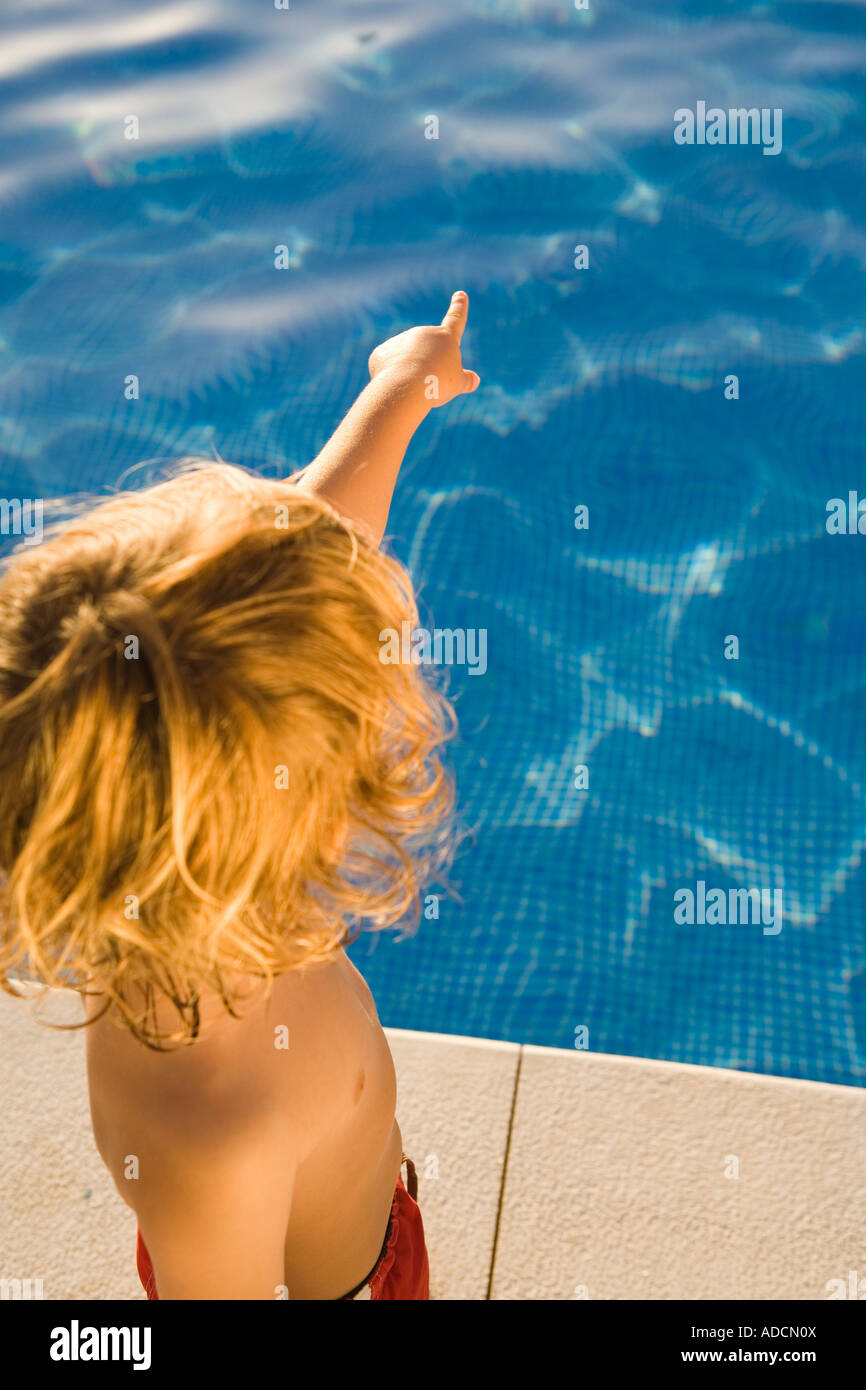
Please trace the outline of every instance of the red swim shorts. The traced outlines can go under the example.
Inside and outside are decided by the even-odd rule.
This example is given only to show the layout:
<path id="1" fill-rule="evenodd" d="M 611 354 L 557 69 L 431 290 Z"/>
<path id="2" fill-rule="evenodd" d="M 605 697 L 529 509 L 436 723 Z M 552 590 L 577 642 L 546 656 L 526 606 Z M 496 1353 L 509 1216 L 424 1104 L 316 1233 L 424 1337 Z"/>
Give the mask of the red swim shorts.
<path id="1" fill-rule="evenodd" d="M 398 1179 L 383 1247 L 376 1264 L 364 1282 L 338 1301 L 381 1300 L 427 1300 L 429 1296 L 429 1267 L 421 1213 L 417 1201 L 417 1179 L 412 1161 L 404 1157 L 407 1168 L 408 1188 Z M 154 1273 L 148 1250 L 138 1230 L 136 1256 L 140 1280 L 149 1300 L 159 1300 Z"/>

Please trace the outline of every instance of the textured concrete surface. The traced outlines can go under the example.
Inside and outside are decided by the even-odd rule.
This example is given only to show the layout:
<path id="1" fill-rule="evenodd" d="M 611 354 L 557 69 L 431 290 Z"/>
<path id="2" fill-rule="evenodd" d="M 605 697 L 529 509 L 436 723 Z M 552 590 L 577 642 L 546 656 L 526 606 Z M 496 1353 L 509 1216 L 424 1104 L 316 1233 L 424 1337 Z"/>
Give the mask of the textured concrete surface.
<path id="1" fill-rule="evenodd" d="M 125 1299 L 144 1298 L 135 1268 L 135 1218 L 119 1198 L 97 1152 L 91 1134 L 86 1080 L 84 1036 L 81 1031 L 59 1033 L 44 1027 L 31 1016 L 32 1004 L 0 994 L 0 1054 L 3 1060 L 0 1093 L 0 1277 L 42 1279 L 44 1299 Z M 57 992 L 49 1001 L 51 1019 L 70 1022 L 82 1015 L 77 996 Z"/>
<path id="2" fill-rule="evenodd" d="M 396 1064 L 398 1084 L 398 1117 L 406 1151 L 415 1161 L 431 1269 L 431 1299 L 486 1299 L 519 1051 L 518 1045 L 474 1039 L 386 1029 Z"/>
<path id="3" fill-rule="evenodd" d="M 406 1150 L 415 1159 L 431 1261 L 431 1294 L 434 1299 L 484 1300 L 495 1246 L 493 1299 L 827 1299 L 829 1281 L 866 1277 L 865 1091 L 705 1068 L 387 1029 L 397 1068 L 399 1116 Z M 50 1032 L 30 1017 L 31 1005 L 0 995 L 0 1193 L 0 1279 L 42 1279 L 45 1299 L 142 1298 L 134 1263 L 135 1220 L 116 1193 L 91 1140 L 82 1032 Z M 71 1021 L 79 1006 L 74 996 L 54 995 L 50 1016 Z"/>
<path id="4" fill-rule="evenodd" d="M 866 1273 L 866 1184 L 863 1149 L 866 1132 L 866 1091 L 715 1069 L 524 1046 L 496 1253 L 493 1299 L 826 1299 L 828 1281 Z"/>

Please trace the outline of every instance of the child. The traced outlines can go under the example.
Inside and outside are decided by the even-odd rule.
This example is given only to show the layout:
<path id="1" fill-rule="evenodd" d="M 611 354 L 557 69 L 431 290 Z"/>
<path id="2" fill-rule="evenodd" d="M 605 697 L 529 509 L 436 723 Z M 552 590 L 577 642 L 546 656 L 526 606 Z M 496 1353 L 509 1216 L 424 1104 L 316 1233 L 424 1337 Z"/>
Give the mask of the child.
<path id="1" fill-rule="evenodd" d="M 480 384 L 460 363 L 468 296 L 456 293 L 440 327 L 416 327 L 385 342 L 370 357 L 371 381 L 316 460 L 292 480 L 273 483 L 224 464 L 199 465 L 138 494 L 121 494 L 11 557 L 0 586 L 0 982 L 8 991 L 19 974 L 81 991 L 84 1001 L 92 1121 L 98 1150 L 139 1223 L 138 1266 L 148 1297 L 165 1299 L 427 1299 L 428 1263 L 411 1162 L 404 1188 L 392 1058 L 368 988 L 342 949 L 360 922 L 390 926 L 416 907 L 422 874 L 443 863 L 452 795 L 439 753 L 454 724 L 451 707 L 414 666 L 380 662 L 380 633 L 418 619 L 408 574 L 379 548 L 404 450 L 427 412 Z"/>

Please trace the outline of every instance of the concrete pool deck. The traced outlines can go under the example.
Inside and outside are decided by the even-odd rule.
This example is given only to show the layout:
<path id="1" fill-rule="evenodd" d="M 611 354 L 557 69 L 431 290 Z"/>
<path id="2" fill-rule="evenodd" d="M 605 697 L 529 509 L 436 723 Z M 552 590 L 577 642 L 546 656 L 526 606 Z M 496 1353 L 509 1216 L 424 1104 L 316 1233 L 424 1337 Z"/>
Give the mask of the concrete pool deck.
<path id="1" fill-rule="evenodd" d="M 633 1299 L 827 1299 L 831 1290 L 866 1288 L 866 1183 L 862 1153 L 866 1124 L 866 1090 L 656 1061 L 388 1029 L 398 1075 L 398 1112 L 406 1150 L 415 1160 L 431 1259 L 431 1297 L 440 1300 Z M 91 1140 L 82 1032 L 56 1033 L 34 1021 L 28 1003 L 1 996 L 0 1045 L 4 1061 L 0 1126 L 0 1279 L 42 1279 L 45 1299 L 141 1299 L 134 1261 L 135 1220 L 116 1193 Z"/>

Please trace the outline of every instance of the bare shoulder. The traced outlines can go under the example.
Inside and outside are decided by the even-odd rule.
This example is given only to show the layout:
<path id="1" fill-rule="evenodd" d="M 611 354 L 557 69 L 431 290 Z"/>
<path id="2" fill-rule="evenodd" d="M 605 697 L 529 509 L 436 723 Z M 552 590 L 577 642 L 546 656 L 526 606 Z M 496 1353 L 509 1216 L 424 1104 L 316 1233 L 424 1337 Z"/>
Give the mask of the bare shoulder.
<path id="1" fill-rule="evenodd" d="M 273 1132 L 284 1145 L 297 1148 L 300 1158 L 330 1125 L 352 1091 L 375 1011 L 365 984 L 342 955 L 334 963 L 278 978 L 270 996 L 251 994 L 233 1018 L 218 999 L 203 1000 L 201 1034 L 193 1043 L 158 1052 L 143 1045 L 109 1014 L 99 1018 L 99 1001 L 90 1002 L 87 1048 L 92 1117 L 97 1144 L 110 1168 L 116 1167 L 109 1157 L 121 1135 L 157 1137 L 164 1151 L 214 1145 L 224 1148 L 233 1134 L 248 1136 L 259 1128 Z M 168 1005 L 161 1024 L 173 1025 Z"/>
<path id="2" fill-rule="evenodd" d="M 120 1195 L 133 1210 L 149 1251 L 161 1299 L 273 1298 L 284 1279 L 284 1237 L 291 1210 L 301 1136 L 291 1106 L 281 1105 L 274 1070 L 263 1057 L 262 1029 L 255 1017 L 245 1023 L 226 1016 L 226 1021 L 207 1028 L 192 1045 L 163 1052 L 149 1050 L 110 1018 L 97 1019 L 88 1030 L 88 1066 L 94 1136 Z"/>

